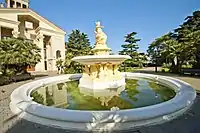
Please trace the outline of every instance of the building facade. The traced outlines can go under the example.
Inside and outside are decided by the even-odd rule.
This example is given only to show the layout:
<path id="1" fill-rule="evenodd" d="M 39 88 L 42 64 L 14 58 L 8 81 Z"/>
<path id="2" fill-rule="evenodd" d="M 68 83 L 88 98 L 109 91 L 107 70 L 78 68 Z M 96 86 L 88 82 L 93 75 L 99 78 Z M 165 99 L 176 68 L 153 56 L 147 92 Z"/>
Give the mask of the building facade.
<path id="1" fill-rule="evenodd" d="M 12 37 L 19 38 L 23 38 L 36 44 L 40 47 L 41 51 L 41 56 L 42 58 L 40 63 L 39 63 L 35 66 L 29 66 L 28 70 L 31 71 L 57 71 L 56 62 L 59 59 L 65 60 L 65 31 L 60 28 L 54 24 L 38 14 L 36 12 L 29 8 L 29 1 L 27 0 L 5 0 L 6 4 L 1 4 L 0 13 L 0 39 L 4 39 Z"/>

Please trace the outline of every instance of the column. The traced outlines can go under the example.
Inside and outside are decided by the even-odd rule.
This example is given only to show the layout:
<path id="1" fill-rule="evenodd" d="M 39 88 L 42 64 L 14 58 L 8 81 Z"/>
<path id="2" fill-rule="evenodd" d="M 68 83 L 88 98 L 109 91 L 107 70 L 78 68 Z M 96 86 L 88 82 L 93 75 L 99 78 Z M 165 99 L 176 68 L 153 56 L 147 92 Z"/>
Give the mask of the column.
<path id="1" fill-rule="evenodd" d="M 18 38 L 19 32 L 18 31 L 18 27 L 16 28 L 14 28 L 12 32 L 14 38 Z"/>
<path id="2" fill-rule="evenodd" d="M 13 8 L 17 8 L 17 5 L 15 0 L 14 3 Z"/>
<path id="3" fill-rule="evenodd" d="M 65 86 L 64 83 L 59 83 L 61 84 L 54 85 L 52 85 L 53 94 L 53 98 L 54 104 L 56 107 L 62 106 L 66 106 L 67 102 L 67 91 Z M 61 85 L 59 86 L 63 88 L 59 88 L 58 89 L 58 85 Z"/>
<path id="4" fill-rule="evenodd" d="M 51 72 L 51 66 L 50 53 L 51 46 L 48 44 L 46 46 L 46 54 L 47 60 L 46 58 L 47 62 L 48 72 L 50 70 Z"/>
<path id="5" fill-rule="evenodd" d="M 10 8 L 10 0 L 7 0 L 7 8 Z"/>
<path id="6" fill-rule="evenodd" d="M 43 41 L 44 37 L 43 34 L 40 33 L 37 37 L 37 39 L 36 43 L 40 49 L 41 51 L 41 61 L 36 65 L 35 70 L 38 71 L 44 71 L 45 70 L 44 65 L 44 45 Z"/>

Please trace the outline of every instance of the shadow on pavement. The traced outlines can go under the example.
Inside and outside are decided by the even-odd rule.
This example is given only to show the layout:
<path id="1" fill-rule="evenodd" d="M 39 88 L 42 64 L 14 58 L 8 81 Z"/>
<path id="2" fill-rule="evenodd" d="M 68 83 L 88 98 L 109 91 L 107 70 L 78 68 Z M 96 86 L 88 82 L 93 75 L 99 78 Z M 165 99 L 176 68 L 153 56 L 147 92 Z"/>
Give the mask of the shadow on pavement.
<path id="1" fill-rule="evenodd" d="M 47 74 L 42 74 L 38 75 L 33 75 L 34 78 L 43 77 L 50 76 Z"/>

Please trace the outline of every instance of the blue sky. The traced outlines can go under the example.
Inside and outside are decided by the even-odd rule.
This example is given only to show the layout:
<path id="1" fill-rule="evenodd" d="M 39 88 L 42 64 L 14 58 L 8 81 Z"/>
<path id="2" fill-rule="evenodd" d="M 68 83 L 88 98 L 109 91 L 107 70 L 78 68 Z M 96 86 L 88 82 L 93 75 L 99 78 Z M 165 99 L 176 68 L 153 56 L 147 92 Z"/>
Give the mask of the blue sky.
<path id="1" fill-rule="evenodd" d="M 128 33 L 134 31 L 138 32 L 137 37 L 142 39 L 139 43 L 140 51 L 145 52 L 148 46 L 155 38 L 160 36 L 177 27 L 181 24 L 186 16 L 191 14 L 195 10 L 200 10 L 200 0 L 56 0 L 30 0 L 30 7 L 40 14 L 56 24 L 65 30 L 68 34 L 74 29 L 79 29 L 83 32 L 87 33 L 92 44 L 94 44 L 94 35 L 95 21 L 100 20 L 108 37 L 108 46 L 112 48 L 113 52 L 117 52 L 121 49 L 120 45 L 124 43 L 124 36 Z"/>

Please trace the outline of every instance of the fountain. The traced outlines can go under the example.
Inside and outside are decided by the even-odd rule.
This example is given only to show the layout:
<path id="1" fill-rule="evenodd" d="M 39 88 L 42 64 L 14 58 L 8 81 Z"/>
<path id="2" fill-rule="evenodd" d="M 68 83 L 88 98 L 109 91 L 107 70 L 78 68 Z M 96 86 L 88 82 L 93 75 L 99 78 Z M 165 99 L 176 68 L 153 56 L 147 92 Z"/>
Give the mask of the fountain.
<path id="1" fill-rule="evenodd" d="M 148 74 L 140 73 L 131 73 L 127 72 L 121 73 L 118 70 L 120 64 L 125 60 L 131 57 L 124 55 L 109 55 L 110 48 L 107 47 L 106 43 L 107 37 L 101 28 L 100 22 L 97 22 L 95 31 L 96 39 L 95 48 L 93 49 L 94 55 L 82 56 L 76 57 L 71 60 L 81 63 L 84 67 L 83 70 L 83 74 L 69 74 L 46 78 L 31 82 L 23 85 L 17 88 L 12 92 L 10 106 L 11 111 L 19 117 L 29 121 L 52 127 L 78 131 L 104 131 L 127 130 L 144 126 L 148 126 L 157 124 L 161 124 L 165 122 L 170 121 L 186 112 L 193 104 L 196 97 L 196 91 L 187 83 L 171 77 Z"/>
<path id="2" fill-rule="evenodd" d="M 91 50 L 94 52 L 94 55 L 88 56 L 79 56 L 72 59 L 74 61 L 76 61 L 84 65 L 82 78 L 81 76 L 79 87 L 83 87 L 93 89 L 100 89 L 113 88 L 117 88 L 125 85 L 125 77 L 121 75 L 119 71 L 118 72 L 119 66 L 125 59 L 129 59 L 131 57 L 127 55 L 109 55 L 109 53 L 111 49 L 107 47 L 106 43 L 107 37 L 105 33 L 104 33 L 101 28 L 104 27 L 100 25 L 100 22 L 96 22 L 96 26 L 95 35 L 96 39 L 95 48 Z"/>

